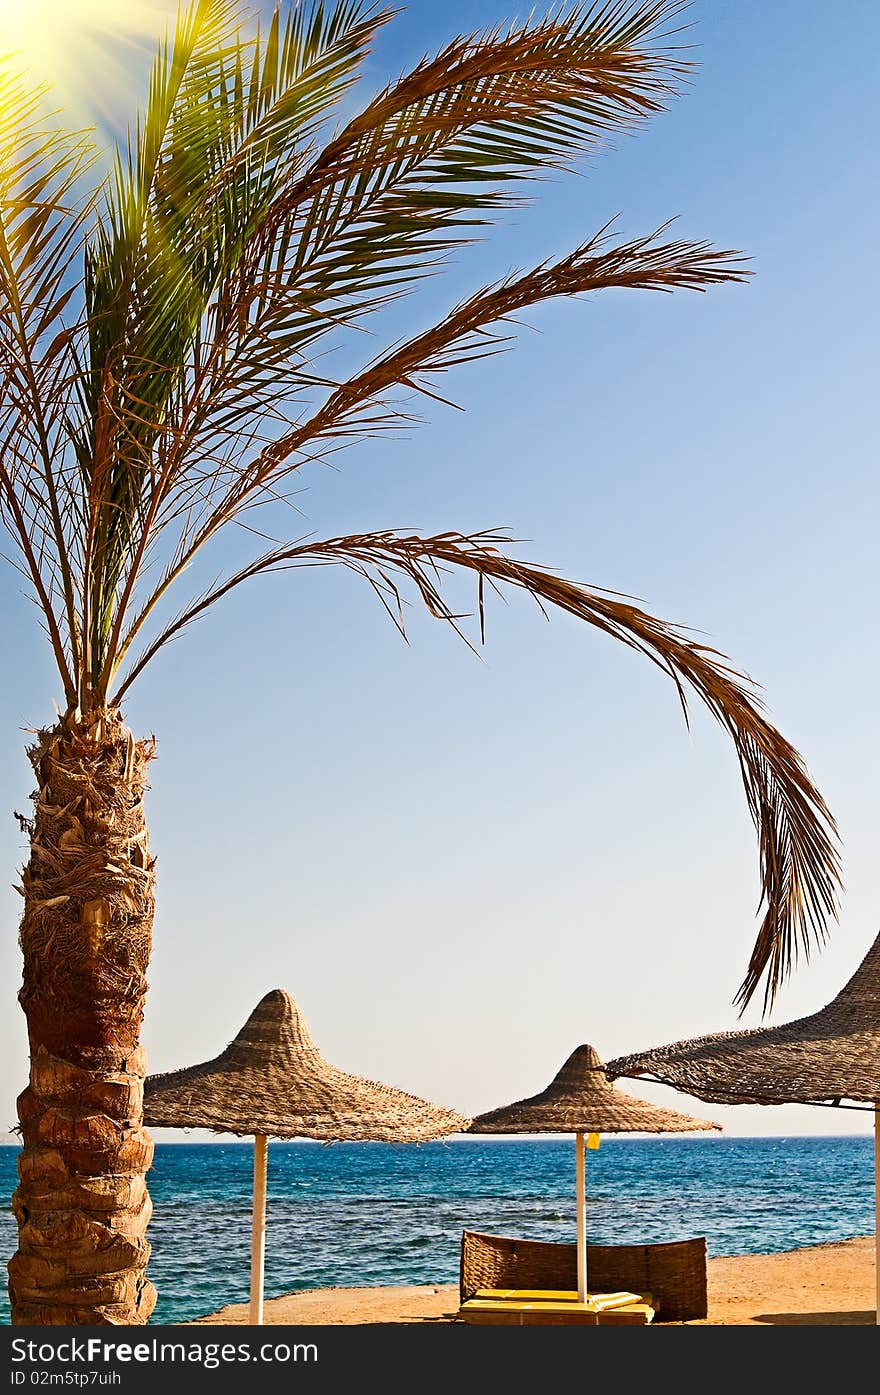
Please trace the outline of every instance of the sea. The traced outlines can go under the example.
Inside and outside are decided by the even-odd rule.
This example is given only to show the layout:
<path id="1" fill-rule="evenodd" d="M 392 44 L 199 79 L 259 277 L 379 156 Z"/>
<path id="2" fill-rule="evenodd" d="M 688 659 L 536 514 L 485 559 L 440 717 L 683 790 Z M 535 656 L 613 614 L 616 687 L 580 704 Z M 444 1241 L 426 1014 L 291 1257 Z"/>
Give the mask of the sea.
<path id="1" fill-rule="evenodd" d="M 269 1143 L 265 1296 L 324 1286 L 456 1283 L 462 1229 L 548 1240 L 575 1239 L 575 1165 L 573 1137 L 465 1138 L 422 1145 Z M 602 1137 L 599 1150 L 587 1152 L 587 1237 L 596 1243 L 657 1242 L 706 1235 L 709 1257 L 774 1252 L 874 1233 L 874 1165 L 871 1135 L 835 1137 Z M 248 1298 L 253 1151 L 251 1142 L 159 1144 L 148 1180 L 155 1207 L 148 1234 L 153 1249 L 148 1272 L 160 1295 L 151 1323 L 174 1325 Z M 0 1147 L 0 1258 L 5 1262 L 17 1244 L 9 1202 L 16 1180 L 16 1147 Z M 4 1283 L 0 1292 L 0 1324 L 11 1321 Z"/>

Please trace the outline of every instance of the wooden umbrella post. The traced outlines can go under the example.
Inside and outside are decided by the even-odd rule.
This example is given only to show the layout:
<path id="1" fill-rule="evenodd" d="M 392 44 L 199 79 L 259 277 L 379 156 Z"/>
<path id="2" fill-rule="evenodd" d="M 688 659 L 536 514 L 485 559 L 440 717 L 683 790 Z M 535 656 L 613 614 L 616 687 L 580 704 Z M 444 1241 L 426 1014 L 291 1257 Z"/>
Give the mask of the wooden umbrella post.
<path id="1" fill-rule="evenodd" d="M 256 1133 L 254 1141 L 254 1185 L 252 1231 L 252 1247 L 249 1321 L 251 1325 L 263 1325 L 263 1304 L 267 1171 L 267 1134 Z"/>
<path id="2" fill-rule="evenodd" d="M 576 1193 L 577 1215 L 577 1253 L 578 1299 L 579 1303 L 586 1303 L 587 1296 L 586 1210 L 585 1171 L 585 1142 L 583 1132 L 576 1132 Z"/>

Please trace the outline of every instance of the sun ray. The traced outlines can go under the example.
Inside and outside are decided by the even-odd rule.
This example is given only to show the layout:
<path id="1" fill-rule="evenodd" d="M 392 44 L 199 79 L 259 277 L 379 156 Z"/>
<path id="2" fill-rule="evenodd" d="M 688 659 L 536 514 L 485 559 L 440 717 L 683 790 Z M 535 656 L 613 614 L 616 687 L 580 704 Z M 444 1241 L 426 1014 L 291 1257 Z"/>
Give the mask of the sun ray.
<path id="1" fill-rule="evenodd" d="M 132 85 L 144 80 L 145 60 L 176 11 L 176 0 L 0 0 L 0 55 L 12 57 L 36 87 L 48 86 L 52 106 L 62 106 L 79 124 L 94 125 L 114 132 L 131 106 Z"/>

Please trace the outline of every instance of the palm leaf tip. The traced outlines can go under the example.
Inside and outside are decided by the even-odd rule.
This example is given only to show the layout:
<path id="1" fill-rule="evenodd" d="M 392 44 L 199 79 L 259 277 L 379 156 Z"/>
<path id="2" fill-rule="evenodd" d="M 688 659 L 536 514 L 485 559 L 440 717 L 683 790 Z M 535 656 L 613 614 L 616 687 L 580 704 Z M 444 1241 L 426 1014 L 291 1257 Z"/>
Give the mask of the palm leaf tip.
<path id="1" fill-rule="evenodd" d="M 677 626 L 669 625 L 619 597 L 567 581 L 544 568 L 514 561 L 499 549 L 506 540 L 501 534 L 466 537 L 449 533 L 437 539 L 400 539 L 404 572 L 430 600 L 432 612 L 438 614 L 437 566 L 463 567 L 492 582 L 512 585 L 529 593 L 543 608 L 548 604 L 589 623 L 646 656 L 672 678 L 685 707 L 686 689 L 695 694 L 734 741 L 748 808 L 758 835 L 762 906 L 766 907 L 744 981 L 735 1000 L 744 1010 L 765 977 L 764 1012 L 768 1012 L 799 954 L 826 942 L 829 922 L 837 918 L 842 882 L 838 829 L 828 806 L 812 780 L 799 753 L 765 717 L 751 681 L 731 667 L 726 656 L 693 641 Z M 378 544 L 380 556 L 388 541 L 383 535 Z M 485 625 L 480 596 L 480 625 Z"/>

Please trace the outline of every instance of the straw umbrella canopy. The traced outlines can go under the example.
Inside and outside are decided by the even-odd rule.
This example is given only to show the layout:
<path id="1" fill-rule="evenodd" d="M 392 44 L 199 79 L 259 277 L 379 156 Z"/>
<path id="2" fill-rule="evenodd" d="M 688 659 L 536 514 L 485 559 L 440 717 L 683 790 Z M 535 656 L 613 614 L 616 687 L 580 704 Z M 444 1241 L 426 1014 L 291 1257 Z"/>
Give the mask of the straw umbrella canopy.
<path id="1" fill-rule="evenodd" d="M 608 1077 L 645 1077 L 709 1102 L 728 1104 L 783 1104 L 839 1105 L 844 1100 L 867 1103 L 874 1111 L 877 1320 L 880 1324 L 880 934 L 857 970 L 837 996 L 817 1013 L 778 1026 L 712 1034 L 617 1058 L 606 1065 Z"/>
<path id="2" fill-rule="evenodd" d="M 286 990 L 274 989 L 264 996 L 234 1039 L 217 1058 L 187 1068 L 148 1077 L 145 1086 L 145 1121 L 150 1127 L 201 1128 L 243 1136 L 254 1135 L 254 1199 L 251 1278 L 251 1324 L 263 1321 L 263 1281 L 268 1137 L 313 1139 L 326 1142 L 345 1141 L 425 1142 L 467 1129 L 465 1117 L 395 1088 L 344 1072 L 329 1064 L 317 1050 L 299 1008 Z"/>
<path id="3" fill-rule="evenodd" d="M 581 1303 L 587 1300 L 585 1136 L 607 1133 L 636 1132 L 663 1133 L 719 1129 L 720 1125 L 657 1106 L 622 1093 L 608 1081 L 600 1058 L 592 1046 L 585 1044 L 575 1050 L 543 1092 L 476 1116 L 467 1132 L 483 1134 L 575 1133 L 576 1152 L 578 1299 Z"/>

